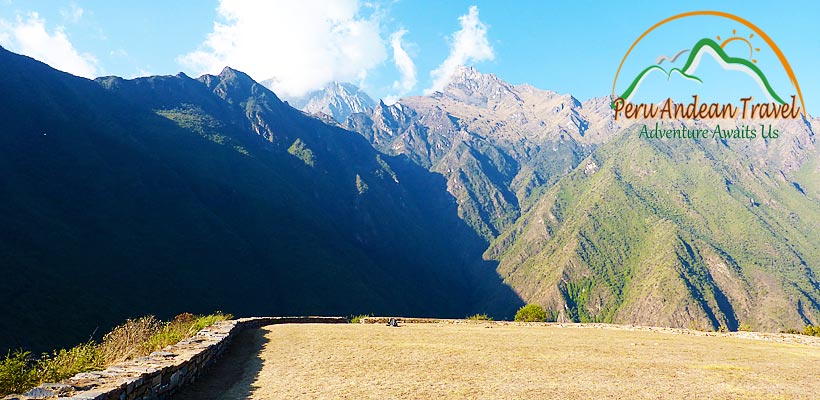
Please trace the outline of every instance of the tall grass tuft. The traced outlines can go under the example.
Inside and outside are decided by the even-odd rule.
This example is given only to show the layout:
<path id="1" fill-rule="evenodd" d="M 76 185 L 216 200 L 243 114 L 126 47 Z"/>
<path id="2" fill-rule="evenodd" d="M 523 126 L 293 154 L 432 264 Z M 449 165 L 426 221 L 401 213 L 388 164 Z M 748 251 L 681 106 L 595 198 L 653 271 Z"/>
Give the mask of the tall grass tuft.
<path id="1" fill-rule="evenodd" d="M 123 324 L 116 327 L 110 332 L 103 336 L 102 342 L 99 345 L 100 350 L 107 364 L 113 364 L 147 354 L 147 344 L 157 333 L 163 324 L 153 316 L 146 316 L 135 320 L 129 319 Z"/>
<path id="2" fill-rule="evenodd" d="M 22 393 L 44 382 L 58 382 L 83 372 L 102 370 L 109 366 L 129 359 L 144 356 L 192 336 L 202 329 L 219 321 L 231 319 L 233 315 L 217 312 L 213 314 L 197 316 L 189 313 L 180 314 L 169 322 L 162 322 L 151 315 L 127 321 L 113 329 L 105 335 L 100 343 L 92 341 L 78 345 L 70 349 L 55 350 L 51 354 L 45 353 L 36 359 L 29 351 L 18 350 L 7 354 L 4 359 L 0 358 L 0 397 L 15 393 Z"/>
<path id="3" fill-rule="evenodd" d="M 474 321 L 493 321 L 493 318 L 488 316 L 486 313 L 482 313 L 484 314 L 476 314 L 466 317 L 467 320 Z"/>

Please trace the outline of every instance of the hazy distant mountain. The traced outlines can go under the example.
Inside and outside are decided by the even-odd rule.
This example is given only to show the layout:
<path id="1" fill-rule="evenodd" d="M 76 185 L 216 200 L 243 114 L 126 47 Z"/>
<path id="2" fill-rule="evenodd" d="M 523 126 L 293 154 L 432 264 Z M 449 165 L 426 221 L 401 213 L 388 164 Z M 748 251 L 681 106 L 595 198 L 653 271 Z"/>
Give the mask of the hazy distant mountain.
<path id="1" fill-rule="evenodd" d="M 0 135 L 0 226 L 0 294 L 0 347 L 24 346 L 38 350 L 85 341 L 98 326 L 100 332 L 126 318 L 148 314 L 169 317 L 183 311 L 200 312 L 220 310 L 241 315 L 342 314 L 367 313 L 463 317 L 474 310 L 476 288 L 492 288 L 493 297 L 505 293 L 492 266 L 478 262 L 484 243 L 459 219 L 443 179 L 402 158 L 381 155 L 358 135 L 326 124 L 285 105 L 277 96 L 242 73 L 228 68 L 220 74 L 193 79 L 184 75 L 126 79 L 111 77 L 91 81 L 56 71 L 37 61 L 0 49 L 0 115 L 5 123 Z M 508 291 L 499 302 L 505 315 L 514 312 L 518 299 Z"/>
<path id="2" fill-rule="evenodd" d="M 342 122 L 350 115 L 354 113 L 367 112 L 371 111 L 376 104 L 369 95 L 351 83 L 332 82 L 320 90 L 311 92 L 304 96 L 297 98 L 290 98 L 286 99 L 291 106 L 311 114 L 325 114 L 331 117 L 338 122 Z"/>

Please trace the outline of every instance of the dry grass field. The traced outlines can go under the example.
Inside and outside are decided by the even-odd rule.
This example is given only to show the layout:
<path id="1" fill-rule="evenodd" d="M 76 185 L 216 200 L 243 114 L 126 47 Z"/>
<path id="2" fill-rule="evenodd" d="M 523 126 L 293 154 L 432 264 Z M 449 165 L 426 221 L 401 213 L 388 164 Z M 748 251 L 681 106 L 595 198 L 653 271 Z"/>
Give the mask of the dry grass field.
<path id="1" fill-rule="evenodd" d="M 692 399 L 817 398 L 820 392 L 820 343 L 809 340 L 809 344 L 783 343 L 724 335 L 673 333 L 669 331 L 624 329 L 616 327 L 538 325 L 526 326 L 485 323 L 433 324 L 406 324 L 395 329 L 379 324 L 322 325 L 277 325 L 243 333 L 235 341 L 224 358 L 201 379 L 178 394 L 175 399 L 391 399 L 585 399 L 589 398 L 624 399 Z"/>

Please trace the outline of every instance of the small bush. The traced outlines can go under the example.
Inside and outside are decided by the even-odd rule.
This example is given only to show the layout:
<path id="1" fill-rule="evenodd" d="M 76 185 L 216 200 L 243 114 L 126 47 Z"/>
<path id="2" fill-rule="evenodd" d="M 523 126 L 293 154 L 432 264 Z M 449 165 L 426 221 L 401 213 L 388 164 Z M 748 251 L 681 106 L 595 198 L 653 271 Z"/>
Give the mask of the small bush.
<path id="1" fill-rule="evenodd" d="M 810 336 L 820 336 L 820 325 L 816 326 L 811 325 L 807 325 L 804 329 L 802 333 L 802 334 Z"/>
<path id="2" fill-rule="evenodd" d="M 519 309 L 515 315 L 514 320 L 518 322 L 543 322 L 547 321 L 547 315 L 544 309 L 540 306 L 536 304 L 527 304 Z"/>
<path id="3" fill-rule="evenodd" d="M 745 323 L 740 323 L 737 330 L 740 331 L 749 332 L 753 331 L 753 329 L 749 324 Z"/>
<path id="4" fill-rule="evenodd" d="M 482 314 L 475 314 L 471 316 L 466 317 L 467 320 L 476 321 L 493 321 L 493 318 L 489 317 L 486 313 Z"/>
<path id="5" fill-rule="evenodd" d="M 812 325 L 808 325 L 802 330 L 791 328 L 785 330 L 781 330 L 780 333 L 795 334 L 805 335 L 810 336 L 820 336 L 820 325 L 816 326 Z"/>
<path id="6" fill-rule="evenodd" d="M 361 323 L 364 318 L 368 318 L 374 316 L 371 314 L 362 314 L 360 315 L 352 316 L 348 318 L 349 322 L 355 324 Z"/>
<path id="7" fill-rule="evenodd" d="M 14 393 L 21 393 L 35 386 L 39 383 L 35 368 L 33 368 L 33 360 L 30 352 L 19 350 L 13 352 L 9 351 L 4 360 L 0 360 L 0 396 L 4 396 Z"/>
<path id="8" fill-rule="evenodd" d="M 58 382 L 71 377 L 79 373 L 100 370 L 106 367 L 105 361 L 97 345 L 93 342 L 89 342 L 74 347 L 68 350 L 62 349 L 58 351 L 54 351 L 51 355 L 43 354 L 36 364 L 40 382 Z"/>

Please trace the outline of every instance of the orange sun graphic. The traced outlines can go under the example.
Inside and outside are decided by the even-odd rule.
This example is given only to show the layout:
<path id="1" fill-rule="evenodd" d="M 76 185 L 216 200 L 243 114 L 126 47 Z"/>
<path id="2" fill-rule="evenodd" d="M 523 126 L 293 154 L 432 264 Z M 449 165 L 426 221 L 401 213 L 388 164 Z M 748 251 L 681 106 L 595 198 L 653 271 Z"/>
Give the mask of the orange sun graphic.
<path id="1" fill-rule="evenodd" d="M 754 52 L 759 52 L 760 48 L 754 47 L 750 41 L 754 36 L 754 32 L 748 36 L 748 39 L 737 35 L 737 31 L 733 29 L 732 36 L 721 42 L 721 37 L 717 35 L 717 39 L 720 43 L 720 47 L 724 49 L 729 43 L 735 41 L 739 41 L 743 42 L 747 44 L 749 48 L 749 58 L 753 63 L 757 63 L 757 59 L 754 58 Z"/>

